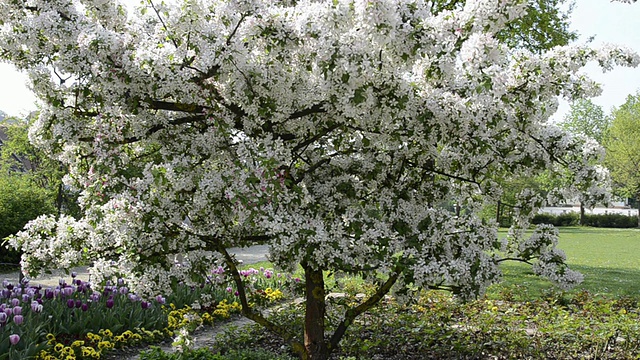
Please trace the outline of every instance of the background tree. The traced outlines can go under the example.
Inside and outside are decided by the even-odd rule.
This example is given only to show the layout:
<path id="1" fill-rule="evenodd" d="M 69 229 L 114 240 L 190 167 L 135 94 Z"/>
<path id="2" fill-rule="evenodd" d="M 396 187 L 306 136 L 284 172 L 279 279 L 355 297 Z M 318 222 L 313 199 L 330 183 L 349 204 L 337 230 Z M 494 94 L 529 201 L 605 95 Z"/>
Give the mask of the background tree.
<path id="1" fill-rule="evenodd" d="M 609 120 L 605 115 L 603 109 L 599 106 L 595 104 L 589 99 L 579 99 L 571 103 L 570 110 L 565 116 L 563 120 L 560 122 L 560 126 L 573 134 L 586 137 L 595 140 L 599 146 L 603 144 L 605 134 L 609 126 Z M 580 225 L 585 225 L 585 207 L 582 199 L 584 194 L 577 194 L 580 206 Z"/>
<path id="2" fill-rule="evenodd" d="M 629 95 L 625 103 L 621 106 L 613 110 L 611 115 L 612 119 L 611 125 L 606 135 L 605 142 L 607 152 L 606 159 L 606 163 L 611 172 L 611 176 L 620 195 L 635 199 L 637 205 L 640 209 L 640 96 L 640 92 L 635 95 Z M 639 228 L 640 226 L 640 213 L 639 215 Z"/>
<path id="3" fill-rule="evenodd" d="M 78 207 L 75 203 L 75 195 L 62 186 L 62 178 L 65 173 L 60 162 L 52 160 L 41 151 L 31 145 L 28 139 L 28 128 L 31 120 L 27 120 L 11 117 L 5 117 L 0 123 L 0 243 L 5 238 L 18 232 L 30 221 L 43 214 L 59 214 L 63 211 L 77 216 Z M 0 262 L 10 264 L 18 264 L 20 260 L 20 253 L 9 249 L 3 249 Z"/>
<path id="4" fill-rule="evenodd" d="M 595 104 L 589 99 L 579 99 L 571 103 L 569 112 L 565 115 L 564 119 L 560 122 L 560 126 L 574 134 L 585 136 L 595 140 L 599 144 L 603 144 L 605 135 L 609 127 L 610 123 L 601 106 Z"/>
<path id="5" fill-rule="evenodd" d="M 216 261 L 223 261 L 236 283 L 244 315 L 285 338 L 302 359 L 327 359 L 356 318 L 376 304 L 390 291 L 408 295 L 416 288 L 449 289 L 464 298 L 476 296 L 499 278 L 500 253 L 532 263 L 534 272 L 566 288 L 581 282 L 581 276 L 567 268 L 564 254 L 556 248 L 558 232 L 547 226 L 538 226 L 531 236 L 526 235 L 530 218 L 545 201 L 527 188 L 516 196 L 514 221 L 507 239 L 498 239 L 496 221 L 483 222 L 478 213 L 485 206 L 497 203 L 505 190 L 494 174 L 510 173 L 533 177 L 557 161 L 568 167 L 572 182 L 591 189 L 596 201 L 604 194 L 591 161 L 598 152 L 546 122 L 557 106 L 556 94 L 577 97 L 593 96 L 593 84 L 572 72 L 595 58 L 605 66 L 616 64 L 637 65 L 640 60 L 636 54 L 615 47 L 600 51 L 582 47 L 556 48 L 541 55 L 508 47 L 495 36 L 523 14 L 527 5 L 487 1 L 468 2 L 460 9 L 435 12 L 423 1 L 332 1 L 300 2 L 228 1 L 148 2 L 133 14 L 114 2 L 32 0 L 28 3 L 0 0 L 5 25 L 0 28 L 1 55 L 30 74 L 33 89 L 45 105 L 32 129 L 34 143 L 70 167 L 69 181 L 81 190 L 82 219 L 39 217 L 9 242 L 25 252 L 23 269 L 34 275 L 47 266 L 67 267 L 90 260 L 95 282 L 123 276 L 142 297 L 169 290 L 172 282 L 198 283 Z M 250 306 L 235 261 L 228 247 L 268 243 L 271 261 L 283 269 L 303 268 L 305 296 L 304 333 L 294 335 Z M 354 307 L 343 303 L 342 315 L 327 329 L 324 271 L 359 273 L 375 286 L 371 296 Z M 437 205 L 451 201 L 467 210 L 458 216 Z M 175 265 L 175 255 L 182 255 L 183 263 Z"/>
<path id="6" fill-rule="evenodd" d="M 577 39 L 577 33 L 570 30 L 569 25 L 570 14 L 573 8 L 573 3 L 567 4 L 567 0 L 526 0 L 526 14 L 510 22 L 495 36 L 512 48 L 524 48 L 537 53 L 541 53 L 556 46 L 564 46 Z M 462 10 L 467 2 L 462 0 L 433 0 L 434 12 L 446 10 Z"/>

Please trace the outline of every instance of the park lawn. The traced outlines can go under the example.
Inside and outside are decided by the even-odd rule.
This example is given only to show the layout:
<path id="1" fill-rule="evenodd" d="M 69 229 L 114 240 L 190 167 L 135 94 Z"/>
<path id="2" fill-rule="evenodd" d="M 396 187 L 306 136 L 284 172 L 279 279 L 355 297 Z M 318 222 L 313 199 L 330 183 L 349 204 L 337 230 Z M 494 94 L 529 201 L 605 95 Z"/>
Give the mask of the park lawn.
<path id="1" fill-rule="evenodd" d="M 584 275 L 584 282 L 575 288 L 571 292 L 588 291 L 593 294 L 609 296 L 629 296 L 640 297 L 640 229 L 613 229 L 582 227 L 559 227 L 560 236 L 559 247 L 567 254 L 567 262 L 571 268 L 580 272 Z M 536 297 L 555 288 L 552 283 L 533 275 L 530 266 L 526 264 L 509 262 L 502 264 L 503 276 L 503 283 L 491 287 L 488 293 L 490 297 L 518 284 L 523 285 L 517 290 L 524 292 L 523 296 Z"/>

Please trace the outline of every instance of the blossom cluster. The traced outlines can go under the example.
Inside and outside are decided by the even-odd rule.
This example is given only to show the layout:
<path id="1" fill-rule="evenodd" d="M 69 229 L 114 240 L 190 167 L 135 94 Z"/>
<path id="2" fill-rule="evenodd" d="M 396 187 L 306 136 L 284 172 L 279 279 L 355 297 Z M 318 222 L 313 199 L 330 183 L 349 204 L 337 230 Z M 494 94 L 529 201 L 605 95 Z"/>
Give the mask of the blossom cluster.
<path id="1" fill-rule="evenodd" d="M 30 75 L 33 89 L 44 104 L 30 134 L 32 141 L 69 167 L 68 183 L 81 191 L 82 219 L 39 218 L 9 242 L 24 251 L 23 266 L 31 274 L 47 266 L 65 267 L 91 259 L 97 280 L 124 275 L 138 294 L 148 294 L 176 280 L 193 281 L 223 256 L 225 248 L 268 242 L 272 261 L 287 269 L 300 262 L 313 269 L 403 271 L 402 284 L 450 285 L 468 295 L 480 293 L 500 275 L 493 253 L 498 246 L 495 223 L 479 220 L 480 210 L 499 201 L 506 185 L 498 180 L 513 173 L 532 176 L 559 162 L 570 171 L 574 190 L 604 196 L 607 183 L 592 160 L 598 152 L 590 143 L 567 136 L 547 122 L 557 107 L 557 94 L 571 98 L 597 95 L 598 86 L 577 71 L 592 59 L 606 69 L 615 65 L 638 66 L 640 57 L 627 49 L 608 46 L 598 50 L 579 45 L 555 48 L 541 55 L 505 46 L 494 35 L 524 13 L 522 1 L 467 1 L 462 9 L 435 11 L 427 0 L 323 1 L 200 0 L 143 5 L 132 11 L 115 1 L 65 0 L 34 0 L 29 2 L 0 1 L 0 11 L 6 15 L 0 27 L 0 46 L 5 57 Z M 518 197 L 516 226 L 522 227 L 544 200 L 525 192 Z M 551 250 L 539 257 L 539 272 L 548 275 L 564 271 Z M 525 241 L 521 231 L 514 228 L 512 241 Z M 465 210 L 460 215 L 447 209 L 447 203 Z"/>

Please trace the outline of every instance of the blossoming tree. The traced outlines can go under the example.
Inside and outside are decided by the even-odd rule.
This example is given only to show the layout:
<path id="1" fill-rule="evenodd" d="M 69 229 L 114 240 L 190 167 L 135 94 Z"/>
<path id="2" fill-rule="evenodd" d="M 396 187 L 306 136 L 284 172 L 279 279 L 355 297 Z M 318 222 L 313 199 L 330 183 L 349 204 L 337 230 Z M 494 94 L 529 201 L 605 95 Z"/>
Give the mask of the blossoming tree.
<path id="1" fill-rule="evenodd" d="M 510 258 L 532 262 L 534 271 L 565 287 L 580 282 L 580 275 L 566 268 L 554 228 L 539 226 L 527 237 L 528 219 L 546 200 L 525 189 L 518 197 L 517 218 L 506 239 L 499 241 L 495 221 L 480 219 L 477 213 L 501 199 L 503 174 L 535 175 L 557 161 L 569 168 L 574 189 L 590 192 L 594 201 L 604 196 L 599 169 L 591 165 L 601 150 L 546 123 L 557 106 L 556 96 L 583 97 L 597 94 L 597 86 L 576 71 L 588 61 L 597 59 L 603 67 L 639 64 L 637 55 L 614 47 L 595 50 L 579 46 L 555 48 L 540 55 L 504 46 L 493 36 L 523 12 L 525 4 L 507 1 L 468 1 L 461 10 L 432 12 L 428 2 L 418 0 L 346 1 L 189 0 L 178 4 L 147 1 L 134 12 L 110 0 L 1 0 L 0 45 L 3 57 L 29 73 L 34 91 L 43 102 L 39 118 L 31 130 L 31 141 L 70 167 L 67 182 L 81 190 L 82 219 L 39 217 L 9 242 L 24 251 L 23 270 L 33 275 L 49 266 L 68 267 L 82 261 L 93 261 L 92 275 L 98 282 L 119 273 L 141 294 L 151 295 L 174 281 L 197 281 L 216 261 L 223 261 L 236 279 L 245 315 L 284 337 L 304 359 L 326 359 L 357 316 L 373 306 L 393 288 L 399 295 L 411 288 L 445 288 L 465 297 L 475 296 L 499 278 L 499 261 Z M 305 272 L 306 306 L 304 335 L 289 334 L 249 307 L 233 257 L 228 247 L 269 243 L 271 260 L 283 269 L 301 265 Z M 347 308 L 332 334 L 325 334 L 325 270 L 364 274 L 377 284 L 377 292 L 355 307 Z M 459 204 L 457 214 L 446 210 L 449 203 Z"/>

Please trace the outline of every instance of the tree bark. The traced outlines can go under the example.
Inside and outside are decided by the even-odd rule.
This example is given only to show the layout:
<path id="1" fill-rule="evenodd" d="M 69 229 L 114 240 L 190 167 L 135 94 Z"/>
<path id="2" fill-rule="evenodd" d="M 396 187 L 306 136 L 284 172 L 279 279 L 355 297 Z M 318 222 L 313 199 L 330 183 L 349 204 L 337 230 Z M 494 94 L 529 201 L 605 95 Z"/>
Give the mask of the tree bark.
<path id="1" fill-rule="evenodd" d="M 585 224 L 585 210 L 584 205 L 581 201 L 580 206 L 580 212 L 579 225 L 584 226 Z"/>
<path id="2" fill-rule="evenodd" d="M 636 196 L 636 204 L 638 208 L 638 228 L 640 228 L 640 194 L 639 194 L 637 195 Z"/>
<path id="3" fill-rule="evenodd" d="M 324 323 L 326 306 L 325 301 L 325 294 L 324 279 L 322 270 L 312 268 L 306 264 L 302 264 L 305 272 L 306 288 L 306 307 L 304 337 L 304 345 L 306 352 L 305 360 L 325 360 L 329 358 L 330 351 L 325 340 L 325 328 Z"/>

